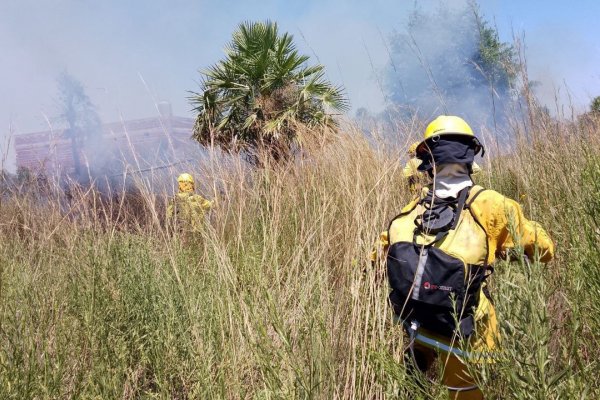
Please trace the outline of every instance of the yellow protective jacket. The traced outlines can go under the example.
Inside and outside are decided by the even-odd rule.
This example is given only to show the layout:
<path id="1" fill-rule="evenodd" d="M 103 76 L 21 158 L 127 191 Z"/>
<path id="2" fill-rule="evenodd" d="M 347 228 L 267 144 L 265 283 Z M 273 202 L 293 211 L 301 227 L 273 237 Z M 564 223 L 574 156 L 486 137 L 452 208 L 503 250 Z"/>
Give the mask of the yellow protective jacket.
<path id="1" fill-rule="evenodd" d="M 410 192 L 414 195 L 418 193 L 429 181 L 427 173 L 417 170 L 422 161 L 417 158 L 410 158 L 403 168 L 403 175 L 408 181 Z"/>
<path id="2" fill-rule="evenodd" d="M 185 192 L 176 194 L 167 207 L 167 220 L 171 223 L 177 224 L 177 229 L 191 231 L 197 231 L 201 229 L 204 224 L 205 214 L 213 206 L 213 202 L 205 199 L 200 195 L 188 192 Z"/>
<path id="3" fill-rule="evenodd" d="M 409 178 L 414 177 L 420 174 L 423 174 L 423 172 L 417 170 L 422 161 L 420 159 L 416 158 L 412 158 L 408 160 L 403 169 L 403 175 L 405 178 Z"/>
<path id="4" fill-rule="evenodd" d="M 475 186 L 471 188 L 467 203 L 470 209 L 462 212 L 456 229 L 450 231 L 447 236 L 438 242 L 434 246 L 467 264 L 480 265 L 491 265 L 498 257 L 503 255 L 517 243 L 522 247 L 531 260 L 537 255 L 542 262 L 549 262 L 554 257 L 554 245 L 547 234 L 538 223 L 526 219 L 519 204 L 493 190 L 484 190 L 479 186 Z M 479 354 L 493 351 L 500 340 L 494 308 L 485 293 L 485 285 L 481 290 L 479 303 L 474 315 L 476 327 L 475 333 L 470 340 L 470 351 Z M 405 207 L 399 217 L 393 220 L 388 231 L 379 238 L 384 251 L 391 245 L 398 242 L 412 242 L 416 226 L 414 222 L 415 218 L 424 212 L 424 207 L 418 204 L 421 198 L 416 198 Z M 452 348 L 457 343 L 451 343 L 445 338 L 422 329 L 416 341 L 421 344 L 443 350 Z M 433 236 L 423 235 L 416 238 L 417 244 L 430 243 Z M 466 354 L 458 353 L 462 358 Z"/>

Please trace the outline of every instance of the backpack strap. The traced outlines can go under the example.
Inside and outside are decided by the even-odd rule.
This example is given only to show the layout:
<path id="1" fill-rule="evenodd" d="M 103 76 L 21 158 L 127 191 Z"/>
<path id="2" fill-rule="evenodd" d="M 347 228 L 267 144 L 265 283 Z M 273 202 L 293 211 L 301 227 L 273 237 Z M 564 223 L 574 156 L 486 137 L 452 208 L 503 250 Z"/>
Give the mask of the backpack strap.
<path id="1" fill-rule="evenodd" d="M 478 185 L 477 185 L 472 188 L 476 190 L 469 200 L 465 206 L 466 209 L 468 209 L 473 219 L 482 229 L 486 234 L 486 244 L 487 252 L 485 260 L 484 268 L 486 269 L 486 276 L 484 280 L 492 274 L 494 270 L 488 263 L 489 257 L 489 241 L 487 237 L 487 232 L 484 226 L 479 220 L 475 214 L 472 209 L 472 205 L 481 193 L 488 190 Z"/>
<path id="2" fill-rule="evenodd" d="M 470 209 L 471 206 L 477 198 L 481 193 L 488 190 L 478 185 L 476 185 L 471 188 L 472 192 L 473 190 L 475 191 L 470 197 L 468 201 L 465 206 L 466 209 Z"/>
<path id="3" fill-rule="evenodd" d="M 449 229 L 453 230 L 456 228 L 460 219 L 460 216 L 462 212 L 466 205 L 467 198 L 468 198 L 470 193 L 471 187 L 467 187 L 462 190 L 461 191 L 458 196 L 458 200 L 456 212 L 454 219 L 453 226 Z"/>

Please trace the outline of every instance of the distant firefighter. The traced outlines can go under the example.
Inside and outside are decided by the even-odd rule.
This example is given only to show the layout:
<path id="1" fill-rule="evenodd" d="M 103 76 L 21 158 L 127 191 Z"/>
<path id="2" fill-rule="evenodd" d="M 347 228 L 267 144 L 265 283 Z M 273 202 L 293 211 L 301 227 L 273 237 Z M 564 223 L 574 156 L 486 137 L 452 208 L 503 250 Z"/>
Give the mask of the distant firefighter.
<path id="1" fill-rule="evenodd" d="M 193 176 L 187 173 L 183 173 L 177 178 L 179 191 L 170 202 L 167 209 L 167 220 L 169 224 L 179 231 L 196 232 L 200 231 L 203 227 L 206 213 L 213 205 L 213 201 L 210 201 L 195 193 L 195 184 Z"/>
<path id="2" fill-rule="evenodd" d="M 421 164 L 421 160 L 416 157 L 416 149 L 420 142 L 414 142 L 409 148 L 407 154 L 409 157 L 409 159 L 405 166 L 403 170 L 404 177 L 408 180 L 409 188 L 412 194 L 416 194 L 420 193 L 421 189 L 428 181 L 426 174 L 418 170 L 419 165 Z"/>

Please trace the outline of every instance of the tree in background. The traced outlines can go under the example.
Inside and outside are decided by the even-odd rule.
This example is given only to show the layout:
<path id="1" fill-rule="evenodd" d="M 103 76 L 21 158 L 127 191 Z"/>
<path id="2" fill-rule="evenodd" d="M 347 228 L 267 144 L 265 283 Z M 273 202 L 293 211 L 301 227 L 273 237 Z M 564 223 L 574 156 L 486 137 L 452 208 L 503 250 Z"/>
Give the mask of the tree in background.
<path id="1" fill-rule="evenodd" d="M 591 112 L 596 114 L 600 114 L 600 96 L 596 96 L 592 101 L 590 105 L 590 110 Z"/>
<path id="2" fill-rule="evenodd" d="M 484 20 L 475 5 L 472 5 L 473 14 L 479 34 L 478 47 L 471 57 L 471 62 L 476 71 L 480 72 L 480 84 L 489 84 L 492 89 L 498 92 L 497 95 L 508 95 L 515 82 L 517 74 L 517 66 L 515 58 L 515 51 L 512 45 L 500 41 L 497 30 L 489 26 L 488 22 Z"/>
<path id="3" fill-rule="evenodd" d="M 74 165 L 74 172 L 76 179 L 81 179 L 84 177 L 81 158 L 81 151 L 88 141 L 99 136 L 101 123 L 95 107 L 86 93 L 82 83 L 74 77 L 65 71 L 57 77 L 59 113 L 59 120 L 67 126 L 63 135 L 71 141 L 71 148 Z"/>
<path id="4" fill-rule="evenodd" d="M 416 114 L 426 119 L 442 113 L 461 115 L 473 121 L 481 121 L 501 110 L 511 95 L 516 75 L 515 51 L 511 45 L 501 42 L 496 31 L 481 16 L 476 3 L 466 1 L 461 5 L 447 5 L 440 1 L 435 11 L 426 11 L 416 8 L 410 16 L 404 32 L 395 32 L 391 39 L 390 56 L 391 60 L 386 75 L 388 101 L 393 105 L 394 113 L 409 116 Z"/>
<path id="5" fill-rule="evenodd" d="M 226 49 L 226 57 L 202 73 L 201 93 L 192 93 L 190 100 L 197 114 L 193 137 L 204 145 L 217 145 L 228 151 L 243 151 L 257 164 L 256 153 L 264 151 L 276 161 L 288 158 L 302 141 L 300 134 L 303 127 L 336 127 L 334 114 L 348 110 L 348 103 L 342 87 L 333 85 L 325 79 L 324 67 L 320 65 L 307 66 L 308 56 L 299 54 L 293 41 L 293 36 L 287 33 L 279 34 L 277 23 L 267 22 L 245 22 L 239 25 Z"/>

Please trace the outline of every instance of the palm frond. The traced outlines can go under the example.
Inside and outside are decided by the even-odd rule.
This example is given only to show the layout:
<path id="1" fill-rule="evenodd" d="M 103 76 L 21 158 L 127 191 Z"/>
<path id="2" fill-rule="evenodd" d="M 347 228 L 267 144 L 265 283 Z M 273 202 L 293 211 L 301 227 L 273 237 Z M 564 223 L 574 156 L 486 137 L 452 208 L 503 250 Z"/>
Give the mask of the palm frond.
<path id="1" fill-rule="evenodd" d="M 226 147 L 242 148 L 268 144 L 276 147 L 275 154 L 280 154 L 281 149 L 290 149 L 288 142 L 296 140 L 298 124 L 317 125 L 330 125 L 333 119 L 329 111 L 345 112 L 349 107 L 343 88 L 332 84 L 326 80 L 323 65 L 308 65 L 309 57 L 299 53 L 289 32 L 280 34 L 276 23 L 270 21 L 260 22 L 245 21 L 239 25 L 225 49 L 225 58 L 202 71 L 201 91 L 192 95 L 189 99 L 198 115 L 193 137 L 205 143 L 210 139 Z"/>

